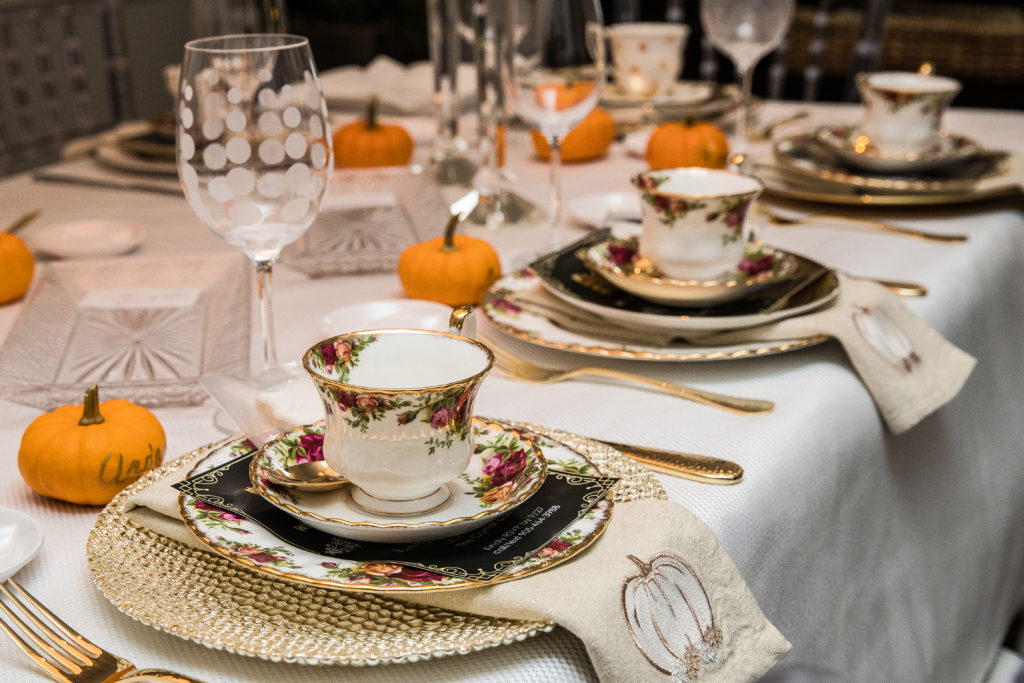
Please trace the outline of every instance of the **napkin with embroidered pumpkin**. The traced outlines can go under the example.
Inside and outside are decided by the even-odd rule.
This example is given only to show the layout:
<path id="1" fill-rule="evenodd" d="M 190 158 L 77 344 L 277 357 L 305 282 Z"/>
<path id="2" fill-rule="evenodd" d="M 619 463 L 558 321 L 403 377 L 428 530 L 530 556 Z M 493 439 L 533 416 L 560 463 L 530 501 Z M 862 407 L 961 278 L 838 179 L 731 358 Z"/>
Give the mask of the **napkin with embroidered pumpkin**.
<path id="1" fill-rule="evenodd" d="M 604 681 L 756 681 L 789 652 L 790 644 L 762 613 L 739 572 L 711 530 L 684 507 L 669 501 L 658 480 L 648 471 L 604 445 L 568 433 L 527 425 L 513 427 L 542 445 L 557 442 L 584 454 L 604 475 L 620 479 L 609 495 L 613 502 L 611 517 L 603 533 L 588 547 L 565 561 L 515 580 L 450 591 L 438 590 L 403 594 L 401 600 L 479 615 L 554 622 L 571 631 L 584 642 L 599 678 Z M 131 498 L 126 510 L 134 522 L 193 547 L 207 549 L 186 527 L 179 515 L 178 492 L 171 487 L 202 458 L 201 454 Z"/>

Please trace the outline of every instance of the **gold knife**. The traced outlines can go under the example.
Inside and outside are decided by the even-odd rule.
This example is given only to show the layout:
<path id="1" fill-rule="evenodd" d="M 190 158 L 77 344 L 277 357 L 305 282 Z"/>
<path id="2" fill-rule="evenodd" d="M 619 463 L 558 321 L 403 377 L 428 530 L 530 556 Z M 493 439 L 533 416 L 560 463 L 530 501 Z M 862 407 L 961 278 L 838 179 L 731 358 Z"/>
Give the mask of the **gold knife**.
<path id="1" fill-rule="evenodd" d="M 725 485 L 738 483 L 743 478 L 743 468 L 736 463 L 726 460 L 705 456 L 599 440 L 601 442 L 617 450 L 623 454 L 643 464 L 654 471 L 684 478 L 699 482 Z"/>

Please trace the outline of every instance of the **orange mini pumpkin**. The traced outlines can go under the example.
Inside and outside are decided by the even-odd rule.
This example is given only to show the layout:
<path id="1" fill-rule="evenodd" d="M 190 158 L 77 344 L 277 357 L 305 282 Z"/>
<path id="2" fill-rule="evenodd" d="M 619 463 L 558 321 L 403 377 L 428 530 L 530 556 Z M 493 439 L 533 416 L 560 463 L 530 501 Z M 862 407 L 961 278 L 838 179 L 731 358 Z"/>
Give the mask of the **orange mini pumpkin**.
<path id="1" fill-rule="evenodd" d="M 28 290 L 32 280 L 34 269 L 34 258 L 32 253 L 20 238 L 6 232 L 0 232 L 0 304 L 12 302 L 22 297 Z"/>
<path id="2" fill-rule="evenodd" d="M 398 264 L 398 274 L 403 287 L 409 297 L 434 301 L 455 307 L 479 302 L 485 292 L 501 275 L 500 263 L 497 253 L 487 241 L 455 233 L 459 219 L 458 215 L 452 215 L 446 227 L 444 236 L 410 246 L 401 254 Z"/>
<path id="3" fill-rule="evenodd" d="M 562 160 L 568 162 L 596 159 L 604 155 L 614 140 L 615 134 L 615 126 L 614 121 L 607 111 L 596 107 L 585 119 L 568 133 L 562 141 Z M 535 129 L 530 133 L 538 156 L 546 160 L 551 156 L 547 140 Z"/>
<path id="4" fill-rule="evenodd" d="M 398 166 L 407 164 L 412 157 L 414 145 L 411 136 L 402 126 L 382 123 L 378 120 L 378 99 L 374 97 L 369 100 L 365 119 L 342 126 L 334 134 L 333 139 L 336 168 L 348 168 Z"/>
<path id="5" fill-rule="evenodd" d="M 689 123 L 671 122 L 660 125 L 652 134 L 648 142 L 645 156 L 651 170 L 668 168 L 687 167 L 724 168 L 729 154 L 728 140 L 722 130 L 713 124 L 705 122 Z"/>
<path id="6" fill-rule="evenodd" d="M 130 402 L 116 399 L 100 403 L 95 385 L 86 392 L 83 405 L 66 405 L 36 418 L 24 432 L 18 453 L 18 468 L 25 482 L 34 490 L 42 495 L 78 504 L 99 505 L 108 503 L 118 492 L 161 463 L 166 446 L 165 434 L 157 418 L 145 408 Z"/>

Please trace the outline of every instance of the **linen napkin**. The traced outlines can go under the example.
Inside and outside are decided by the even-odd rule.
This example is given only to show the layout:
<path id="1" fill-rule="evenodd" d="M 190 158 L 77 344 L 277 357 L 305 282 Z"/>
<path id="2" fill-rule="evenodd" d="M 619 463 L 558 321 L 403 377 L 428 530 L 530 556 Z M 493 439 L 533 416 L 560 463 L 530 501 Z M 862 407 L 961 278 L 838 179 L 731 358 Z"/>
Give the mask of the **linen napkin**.
<path id="1" fill-rule="evenodd" d="M 344 67 L 323 71 L 319 74 L 323 92 L 329 107 L 334 111 L 349 109 L 362 112 L 371 96 L 377 95 L 381 112 L 387 114 L 433 114 L 434 108 L 432 87 L 433 79 L 432 65 L 428 62 L 421 62 L 405 65 L 387 56 L 378 56 L 365 67 Z M 472 64 L 459 64 L 456 76 L 457 99 L 460 110 L 471 106 L 476 92 L 476 73 Z"/>
<path id="2" fill-rule="evenodd" d="M 819 334 L 831 335 L 839 341 L 887 424 L 894 433 L 905 432 L 954 397 L 972 372 L 977 360 L 952 344 L 910 311 L 905 305 L 878 283 L 839 276 L 841 285 L 838 300 L 828 308 L 760 327 L 740 330 L 701 338 L 701 343 L 735 343 L 784 339 Z"/>
<path id="3" fill-rule="evenodd" d="M 476 589 L 422 593 L 408 598 L 412 602 L 496 617 L 553 620 L 571 631 L 585 643 L 600 678 L 606 681 L 755 681 L 788 653 L 791 645 L 761 612 L 747 586 L 711 530 L 685 508 L 669 501 L 657 499 L 617 502 L 610 523 L 601 537 L 590 547 L 569 561 L 522 579 Z M 171 487 L 202 455 L 132 497 L 126 508 L 132 521 L 194 548 L 206 549 L 184 525 L 178 513 L 177 492 Z"/>

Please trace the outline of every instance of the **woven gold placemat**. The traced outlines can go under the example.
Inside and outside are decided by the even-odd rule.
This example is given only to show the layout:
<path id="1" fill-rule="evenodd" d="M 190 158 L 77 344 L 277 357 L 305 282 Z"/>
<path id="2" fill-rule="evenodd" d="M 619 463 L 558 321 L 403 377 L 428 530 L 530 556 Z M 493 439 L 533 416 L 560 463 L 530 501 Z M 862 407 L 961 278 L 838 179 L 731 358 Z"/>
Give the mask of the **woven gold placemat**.
<path id="1" fill-rule="evenodd" d="M 516 641 L 554 628 L 554 622 L 505 619 L 448 611 L 382 596 L 319 588 L 262 575 L 210 552 L 194 549 L 135 524 L 127 516 L 124 508 L 130 496 L 195 460 L 190 455 L 158 468 L 121 492 L 99 515 L 87 542 L 87 559 L 97 587 L 121 611 L 144 624 L 215 649 L 272 660 L 316 664 L 360 664 L 408 662 L 451 654 L 463 654 Z M 537 433 L 562 443 L 586 456 L 602 473 L 621 478 L 610 494 L 615 501 L 667 498 L 665 491 L 650 472 L 603 444 L 562 431 L 495 420 L 505 426 Z M 192 456 L 208 452 L 231 440 L 227 440 L 199 448 Z"/>

